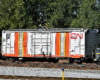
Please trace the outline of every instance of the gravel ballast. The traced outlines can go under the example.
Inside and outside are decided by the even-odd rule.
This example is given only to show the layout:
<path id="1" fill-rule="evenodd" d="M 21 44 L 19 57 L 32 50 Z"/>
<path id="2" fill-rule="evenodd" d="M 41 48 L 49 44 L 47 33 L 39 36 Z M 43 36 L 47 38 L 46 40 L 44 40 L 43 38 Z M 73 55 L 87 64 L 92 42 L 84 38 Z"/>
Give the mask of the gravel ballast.
<path id="1" fill-rule="evenodd" d="M 51 68 L 53 69 L 49 68 L 38 68 L 24 67 L 12 67 L 0 66 L 0 75 L 6 75 L 13 76 L 11 75 L 18 76 L 26 76 L 41 77 L 62 77 L 62 70 L 59 68 Z M 74 69 L 65 69 L 64 72 L 64 77 L 71 78 L 89 78 L 100 79 L 100 70 L 88 70 Z"/>

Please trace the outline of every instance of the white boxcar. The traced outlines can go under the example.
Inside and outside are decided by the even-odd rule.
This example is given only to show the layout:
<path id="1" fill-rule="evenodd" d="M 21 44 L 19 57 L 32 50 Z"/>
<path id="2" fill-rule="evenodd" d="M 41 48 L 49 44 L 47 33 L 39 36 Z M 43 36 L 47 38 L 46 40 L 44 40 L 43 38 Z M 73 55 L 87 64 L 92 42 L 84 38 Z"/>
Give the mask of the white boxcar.
<path id="1" fill-rule="evenodd" d="M 93 52 L 95 49 L 99 44 L 99 39 L 98 30 L 96 29 L 91 30 L 93 29 L 76 28 L 67 28 L 63 29 L 63 28 L 58 29 L 54 28 L 55 29 L 29 29 L 5 30 L 2 31 L 2 56 L 9 57 L 54 57 L 58 58 L 56 57 L 62 58 L 60 57 L 77 58 L 83 58 L 87 56 L 88 57 L 92 58 L 93 56 Z"/>

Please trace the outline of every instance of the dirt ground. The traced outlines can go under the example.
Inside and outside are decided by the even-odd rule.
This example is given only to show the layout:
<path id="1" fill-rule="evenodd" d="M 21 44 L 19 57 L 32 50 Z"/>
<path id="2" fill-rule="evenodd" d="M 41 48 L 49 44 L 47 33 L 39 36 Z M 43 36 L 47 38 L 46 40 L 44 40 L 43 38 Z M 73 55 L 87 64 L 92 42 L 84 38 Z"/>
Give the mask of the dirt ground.
<path id="1" fill-rule="evenodd" d="M 0 78 L 3 79 L 17 79 L 26 80 L 24 79 L 33 80 L 62 80 L 62 78 L 58 78 L 46 77 L 47 78 L 43 77 L 32 77 L 24 76 L 26 77 L 18 76 L 8 76 L 0 75 Z M 64 80 L 100 80 L 100 79 L 92 79 L 80 78 L 64 78 Z"/>

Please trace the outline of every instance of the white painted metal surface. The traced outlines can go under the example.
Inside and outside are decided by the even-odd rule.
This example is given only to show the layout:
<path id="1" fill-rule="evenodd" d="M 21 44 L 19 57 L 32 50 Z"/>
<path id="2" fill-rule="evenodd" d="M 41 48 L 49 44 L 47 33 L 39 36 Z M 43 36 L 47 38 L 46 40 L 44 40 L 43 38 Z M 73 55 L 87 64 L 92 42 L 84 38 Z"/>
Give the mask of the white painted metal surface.
<path id="1" fill-rule="evenodd" d="M 70 55 L 75 55 L 73 56 L 78 55 L 80 56 L 81 55 L 85 56 L 85 52 L 84 54 L 85 50 L 85 32 L 74 32 L 70 33 Z"/>
<path id="2" fill-rule="evenodd" d="M 55 56 L 55 42 L 56 38 L 55 40 L 56 36 L 56 33 L 52 33 L 52 38 L 51 36 L 52 40 L 51 44 L 52 48 L 51 46 L 52 50 L 51 48 L 52 51 L 51 52 L 53 53 L 51 54 Z"/>
<path id="3" fill-rule="evenodd" d="M 10 36 L 11 43 L 10 41 L 11 45 L 11 52 L 10 50 L 11 54 L 14 54 L 15 50 L 14 52 L 14 47 L 15 43 L 14 45 L 15 41 L 15 33 L 11 33 L 11 38 Z"/>
<path id="4" fill-rule="evenodd" d="M 27 45 L 28 47 L 27 48 L 28 52 L 27 50 L 28 53 L 26 54 L 33 54 L 34 56 L 34 53 L 32 49 L 32 45 L 31 47 L 32 42 L 31 39 L 32 41 L 31 36 L 32 38 L 32 33 L 28 33 L 28 38 Z"/>
<path id="5" fill-rule="evenodd" d="M 96 37 L 97 34 L 97 33 L 94 34 L 93 32 L 92 34 L 90 33 L 85 33 L 87 29 L 76 29 L 78 30 L 72 29 L 64 29 L 64 31 L 60 30 L 57 32 L 57 28 L 54 32 L 54 30 L 45 30 L 41 31 L 43 30 L 37 31 L 36 30 L 30 31 L 26 31 L 22 30 L 18 31 L 19 30 L 13 31 L 2 31 L 2 55 L 3 53 L 8 54 L 15 54 L 15 32 L 19 32 L 19 53 L 21 54 L 23 53 L 21 53 L 23 49 L 22 45 L 23 47 L 22 40 L 23 40 L 22 37 L 21 33 L 27 32 L 27 55 L 31 55 L 33 56 L 38 55 L 42 55 L 51 56 L 49 55 L 56 57 L 56 46 L 57 48 L 56 43 L 56 32 L 58 33 L 60 33 L 60 38 L 59 42 L 60 41 L 58 46 L 60 46 L 60 53 L 59 57 L 64 57 L 64 56 L 66 57 L 64 54 L 65 42 L 68 40 L 65 40 L 66 36 L 65 37 L 65 33 L 68 33 L 69 31 L 69 46 L 68 44 L 69 48 L 69 54 L 71 55 L 67 56 L 67 57 L 76 56 L 76 55 L 85 57 L 85 52 L 87 52 L 85 46 L 86 48 L 89 44 L 89 42 L 96 40 L 94 41 L 96 42 L 92 44 L 96 45 L 94 46 L 98 45 L 98 41 L 99 37 L 98 36 Z M 94 35 L 95 35 L 93 39 L 89 36 Z M 92 30 L 92 32 L 94 31 L 96 30 Z M 92 52 L 91 48 L 90 51 L 91 52 Z M 86 53 L 87 55 L 88 55 L 88 53 Z M 22 57 L 22 55 L 19 56 Z M 88 36 L 90 37 L 85 37 Z M 91 30 L 89 31 L 91 32 Z M 94 38 L 98 38 L 96 39 Z M 89 52 L 89 56 L 90 54 Z M 88 42 L 88 45 L 87 43 Z"/>
<path id="6" fill-rule="evenodd" d="M 2 33 L 2 53 L 6 53 L 6 33 Z"/>

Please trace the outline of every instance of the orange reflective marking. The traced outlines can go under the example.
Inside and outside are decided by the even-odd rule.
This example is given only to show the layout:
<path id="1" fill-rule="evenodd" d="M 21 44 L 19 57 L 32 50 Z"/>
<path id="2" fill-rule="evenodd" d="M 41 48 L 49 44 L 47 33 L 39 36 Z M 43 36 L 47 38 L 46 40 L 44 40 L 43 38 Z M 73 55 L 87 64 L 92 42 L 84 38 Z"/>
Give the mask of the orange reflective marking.
<path id="1" fill-rule="evenodd" d="M 80 55 L 80 57 L 77 53 L 77 55 L 70 55 L 71 58 L 79 58 L 84 56 L 82 55 Z"/>
<path id="2" fill-rule="evenodd" d="M 24 55 L 24 57 L 33 57 L 33 55 L 27 54 L 29 55 Z"/>
<path id="3" fill-rule="evenodd" d="M 54 55 L 50 55 L 52 56 L 44 55 L 46 56 L 42 55 L 36 55 L 33 57 L 57 57 Z"/>
<path id="4" fill-rule="evenodd" d="M 56 33 L 56 56 L 60 56 L 60 33 Z"/>
<path id="5" fill-rule="evenodd" d="M 29 55 L 24 55 L 24 57 L 54 57 L 52 58 L 58 57 L 54 55 L 51 56 L 45 55 L 46 56 L 42 55 L 35 55 L 35 56 L 28 54 Z M 17 57 L 19 56 L 14 56 L 14 54 L 12 54 L 6 53 L 8 54 L 3 53 L 3 56 L 10 57 Z M 77 55 L 73 56 L 75 55 L 70 55 L 71 58 L 78 58 L 83 57 L 83 55 L 79 55 L 81 56 Z M 58 56 L 59 57 L 63 58 L 64 57 L 66 56 Z"/>
<path id="6" fill-rule="evenodd" d="M 80 55 L 80 57 L 84 57 L 84 55 Z"/>
<path id="7" fill-rule="evenodd" d="M 19 50 L 18 45 L 19 33 L 17 32 L 15 32 L 15 57 L 18 57 Z"/>
<path id="8" fill-rule="evenodd" d="M 65 44 L 65 57 L 69 57 L 69 33 L 66 33 Z"/>
<path id="9" fill-rule="evenodd" d="M 23 57 L 27 56 L 27 32 L 24 32 L 23 35 Z"/>
<path id="10" fill-rule="evenodd" d="M 6 54 L 7 57 L 15 57 L 14 54 Z M 18 57 L 18 56 L 17 55 L 17 57 Z"/>
<path id="11" fill-rule="evenodd" d="M 23 51 L 24 55 L 23 53 L 23 56 L 27 56 L 27 47 L 23 47 L 24 50 Z"/>
<path id="12" fill-rule="evenodd" d="M 35 56 L 28 54 L 29 55 L 24 55 L 24 57 L 57 57 L 54 55 L 51 56 L 45 55 L 46 56 L 42 55 L 35 55 Z"/>
<path id="13" fill-rule="evenodd" d="M 23 44 L 24 47 L 28 46 L 27 45 L 27 32 L 24 32 Z"/>
<path id="14" fill-rule="evenodd" d="M 6 53 L 8 54 L 3 53 L 3 56 L 10 57 L 15 57 L 15 55 L 14 54 Z M 18 57 L 17 55 L 16 57 Z"/>
<path id="15" fill-rule="evenodd" d="M 4 54 L 3 52 L 3 56 L 6 56 L 5 52 Z"/>

